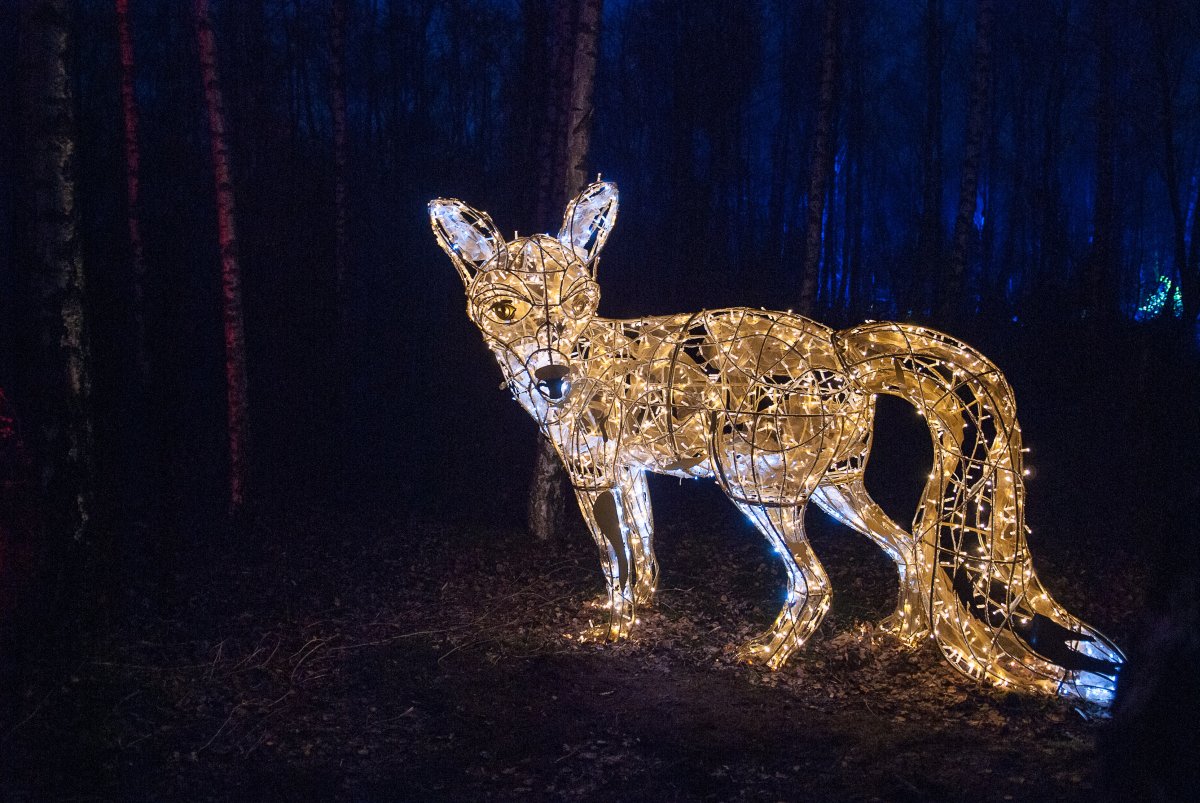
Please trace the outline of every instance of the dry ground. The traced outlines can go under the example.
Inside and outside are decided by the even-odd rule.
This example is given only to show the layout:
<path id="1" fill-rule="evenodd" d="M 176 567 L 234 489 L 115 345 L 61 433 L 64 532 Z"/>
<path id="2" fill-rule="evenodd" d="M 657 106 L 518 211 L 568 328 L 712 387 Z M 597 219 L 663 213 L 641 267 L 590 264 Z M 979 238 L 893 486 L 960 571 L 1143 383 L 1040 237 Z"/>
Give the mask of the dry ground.
<path id="1" fill-rule="evenodd" d="M 19 719 L 4 729 L 0 786 L 11 799 L 306 799 L 803 800 L 1084 800 L 1102 790 L 1096 748 L 1107 723 L 1062 702 L 1000 694 L 956 674 L 931 647 L 910 651 L 872 629 L 896 593 L 891 566 L 867 541 L 813 515 L 813 541 L 834 582 L 835 606 L 813 643 L 778 674 L 740 665 L 732 657 L 735 646 L 771 622 L 782 594 L 782 572 L 747 524 L 711 489 L 664 490 L 669 516 L 659 515 L 661 597 L 634 640 L 615 646 L 583 644 L 569 637 L 585 628 L 601 581 L 593 545 L 581 530 L 546 548 L 517 531 L 367 512 L 346 515 L 308 511 L 263 516 L 245 535 L 250 543 L 289 545 L 240 548 L 225 561 L 189 561 L 133 587 L 68 667 L 49 660 L 20 690 Z M 1122 642 L 1140 604 L 1141 576 L 1124 557 L 1034 543 L 1040 573 L 1060 601 Z"/>

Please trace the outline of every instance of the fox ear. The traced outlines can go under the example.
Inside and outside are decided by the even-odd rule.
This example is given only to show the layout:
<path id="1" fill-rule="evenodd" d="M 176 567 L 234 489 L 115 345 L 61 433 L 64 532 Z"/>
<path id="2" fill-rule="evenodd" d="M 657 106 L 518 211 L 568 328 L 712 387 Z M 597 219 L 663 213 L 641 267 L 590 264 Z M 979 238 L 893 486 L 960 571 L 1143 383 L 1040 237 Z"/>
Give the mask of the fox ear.
<path id="1" fill-rule="evenodd" d="M 568 205 L 558 239 L 591 265 L 602 248 L 616 220 L 618 207 L 618 193 L 616 184 L 611 182 L 596 182 L 587 187 Z"/>
<path id="2" fill-rule="evenodd" d="M 503 259 L 505 242 L 488 214 L 474 209 L 455 199 L 435 199 L 428 204 L 431 224 L 438 243 L 449 256 L 459 272 L 464 284 L 468 284 L 485 264 L 498 255 Z"/>

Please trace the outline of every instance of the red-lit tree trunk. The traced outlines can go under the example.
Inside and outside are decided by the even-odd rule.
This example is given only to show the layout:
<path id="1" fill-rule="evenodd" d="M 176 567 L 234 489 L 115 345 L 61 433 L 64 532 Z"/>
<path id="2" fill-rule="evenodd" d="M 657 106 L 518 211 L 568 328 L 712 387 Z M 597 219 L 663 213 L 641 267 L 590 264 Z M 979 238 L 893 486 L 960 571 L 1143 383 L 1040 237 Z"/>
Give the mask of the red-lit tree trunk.
<path id="1" fill-rule="evenodd" d="M 248 467 L 248 408 L 244 329 L 240 269 L 238 260 L 234 200 L 226 128 L 226 120 L 219 80 L 215 42 L 207 0 L 194 0 L 193 10 L 209 129 L 214 176 L 221 264 L 223 317 L 226 358 L 228 452 L 229 456 L 229 504 L 231 512 L 237 512 L 245 502 Z"/>
<path id="2" fill-rule="evenodd" d="M 822 225 L 833 152 L 832 135 L 837 77 L 839 22 L 839 0 L 826 0 L 822 32 L 823 39 L 821 78 L 817 125 L 811 159 L 806 232 L 805 255 L 801 285 L 800 310 L 810 314 L 815 306 L 819 267 L 822 250 Z"/>
<path id="3" fill-rule="evenodd" d="M 548 116 L 550 152 L 557 155 L 541 168 L 547 171 L 541 178 L 538 205 L 540 220 L 561 213 L 567 202 L 584 188 L 588 177 L 587 168 L 601 9 L 602 0 L 576 0 L 562 4 L 576 7 L 568 12 L 560 10 L 555 31 L 555 61 L 558 69 L 567 71 L 569 77 L 558 74 L 560 83 L 552 94 L 552 108 Z M 565 493 L 565 473 L 551 443 L 540 437 L 527 515 L 529 529 L 536 538 L 546 540 L 561 532 Z"/>
<path id="4" fill-rule="evenodd" d="M 967 113 L 967 125 L 959 200 L 956 215 L 952 252 L 946 282 L 940 293 L 942 317 L 947 318 L 956 313 L 964 302 L 963 291 L 966 268 L 977 199 L 978 177 L 987 126 L 991 65 L 991 30 L 993 14 L 993 0 L 977 0 L 977 13 L 973 73 Z"/>
<path id="5" fill-rule="evenodd" d="M 136 351 L 135 358 L 143 387 L 149 382 L 149 364 L 145 328 L 145 262 L 140 217 L 140 152 L 138 142 L 139 117 L 134 84 L 134 56 L 128 0 L 116 0 L 116 7 L 121 75 L 121 94 L 126 175 L 127 224 L 131 253 L 133 304 L 132 308 Z"/>

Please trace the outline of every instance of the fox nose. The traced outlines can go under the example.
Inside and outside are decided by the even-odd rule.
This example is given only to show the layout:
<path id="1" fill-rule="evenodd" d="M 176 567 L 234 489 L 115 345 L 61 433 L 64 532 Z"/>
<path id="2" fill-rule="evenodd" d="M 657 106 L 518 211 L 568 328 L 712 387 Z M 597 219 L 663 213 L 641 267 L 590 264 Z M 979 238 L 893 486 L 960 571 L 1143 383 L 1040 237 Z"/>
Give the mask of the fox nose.
<path id="1" fill-rule="evenodd" d="M 534 375 L 538 391 L 546 398 L 551 401 L 560 401 L 566 397 L 570 391 L 569 370 L 565 365 L 552 364 L 541 367 L 535 370 Z"/>

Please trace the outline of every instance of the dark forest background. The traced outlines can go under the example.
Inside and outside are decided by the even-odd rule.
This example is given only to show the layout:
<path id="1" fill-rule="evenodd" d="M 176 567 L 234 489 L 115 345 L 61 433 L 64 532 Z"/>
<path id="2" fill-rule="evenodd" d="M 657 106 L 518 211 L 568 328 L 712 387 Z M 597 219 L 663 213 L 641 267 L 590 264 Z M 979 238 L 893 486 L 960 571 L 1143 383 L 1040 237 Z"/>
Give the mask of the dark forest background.
<path id="1" fill-rule="evenodd" d="M 0 3 L 0 448 L 0 575 L 35 586 L 32 641 L 53 644 L 56 612 L 112 604 L 128 580 L 171 583 L 208 561 L 288 544 L 289 529 L 255 524 L 298 510 L 396 512 L 402 522 L 446 521 L 468 532 L 523 528 L 537 428 L 511 399 L 465 310 L 461 282 L 430 233 L 425 203 L 447 195 L 489 212 L 503 232 L 557 230 L 560 212 L 539 217 L 540 143 L 555 96 L 555 2 L 544 0 L 211 0 L 211 17 L 224 99 L 244 298 L 250 467 L 245 510 L 231 520 L 220 248 L 210 135 L 192 2 L 92 0 L 35 4 L 69 8 L 68 61 L 78 239 L 83 273 L 94 457 L 87 475 L 88 526 L 68 532 L 39 506 L 37 470 L 47 429 L 44 307 L 36 289 L 38 194 L 25 89 L 29 1 Z M 1032 468 L 1029 507 L 1034 549 L 1091 550 L 1128 581 L 1125 563 L 1150 569 L 1134 645 L 1194 644 L 1200 594 L 1200 360 L 1200 6 L 1189 0 L 1000 0 L 982 37 L 976 1 L 839 0 L 832 61 L 823 23 L 830 0 L 699 2 L 604 0 L 587 163 L 621 188 L 621 215 L 600 264 L 601 314 L 621 317 L 740 305 L 799 310 L 838 328 L 869 319 L 911 320 L 947 330 L 989 355 L 1013 382 Z M 898 520 L 908 522 L 928 457 L 927 434 L 884 400 L 870 484 Z M 130 243 L 117 7 L 129 6 L 137 108 L 144 305 Z M 345 287 L 339 294 L 334 16 L 346 8 L 343 62 L 346 110 Z M 812 304 L 802 293 L 822 100 L 831 112 Z M 963 200 L 980 41 L 992 54 L 980 114 L 973 211 Z M 692 510 L 662 481 L 657 512 Z M 0 588 L 0 614 L 28 589 Z M 822 70 L 832 62 L 832 97 L 822 98 Z M 139 322 L 144 321 L 147 372 L 139 356 Z M 1098 598 L 1112 585 L 1102 575 L 1091 580 Z"/>
<path id="2" fill-rule="evenodd" d="M 1200 10 L 1183 0 L 1000 2 L 987 35 L 992 55 L 974 208 L 966 231 L 963 278 L 950 281 L 977 33 L 975 3 L 845 0 L 837 25 L 829 162 L 812 316 L 837 327 L 868 319 L 914 320 L 948 329 L 987 353 L 1012 376 L 1033 447 L 1053 438 L 1066 455 L 1059 509 L 1084 470 L 1098 495 L 1132 499 L 1124 517 L 1170 516 L 1194 486 L 1196 314 L 1200 299 Z M 462 287 L 429 232 L 425 203 L 437 196 L 457 197 L 491 213 L 503 230 L 555 230 L 559 218 L 537 219 L 538 141 L 553 89 L 553 4 L 545 0 L 357 0 L 346 3 L 347 263 L 343 347 L 337 310 L 330 3 L 319 0 L 252 0 L 212 3 L 243 275 L 251 447 L 249 499 L 259 507 L 321 501 L 402 507 L 420 513 L 520 523 L 534 446 L 534 426 L 509 399 L 464 309 Z M 138 106 L 148 385 L 139 381 L 115 5 L 104 0 L 69 3 L 79 231 L 91 352 L 91 408 L 96 446 L 92 522 L 113 532 L 95 540 L 116 565 L 149 549 L 171 556 L 195 521 L 221 521 L 228 500 L 220 264 L 208 128 L 192 10 L 188 4 L 144 1 L 129 4 Z M 621 216 L 601 266 L 602 314 L 621 317 L 735 304 L 798 309 L 824 46 L 821 2 L 690 3 L 611 0 L 603 5 L 589 163 L 621 188 Z M 0 381 L 18 415 L 39 380 L 29 282 L 32 206 L 21 127 L 20 3 L 0 7 L 3 159 L 0 180 Z"/>
<path id="3" fill-rule="evenodd" d="M 553 12 L 546 0 L 350 1 L 346 57 L 349 157 L 350 430 L 337 425 L 332 401 L 341 360 L 336 343 L 329 2 L 306 0 L 214 2 L 214 23 L 227 112 L 244 284 L 257 498 L 326 495 L 345 464 L 351 489 L 460 509 L 463 495 L 520 494 L 532 427 L 499 390 L 478 337 L 463 316 L 461 287 L 429 233 L 423 205 L 436 196 L 455 196 L 490 212 L 504 230 L 547 230 L 558 220 L 533 220 L 537 137 L 552 74 L 547 41 Z M 975 16 L 971 2 L 843 2 L 832 152 L 814 317 L 838 326 L 869 318 L 916 320 L 949 328 L 1002 362 L 1013 341 L 1040 342 L 1037 359 L 1053 362 L 1088 330 L 1101 333 L 1105 350 L 1196 314 L 1200 298 L 1200 11 L 1183 0 L 1000 2 L 994 17 L 990 100 L 962 293 L 944 298 L 962 170 Z M 798 306 L 811 150 L 820 89 L 821 11 L 819 2 L 695 3 L 609 1 L 602 16 L 590 163 L 621 188 L 622 214 L 602 264 L 603 314 L 634 315 L 729 305 Z M 220 501 L 225 480 L 223 358 L 211 165 L 194 31 L 187 3 L 132 3 L 153 402 L 140 401 L 135 373 L 116 23 L 111 1 L 75 2 L 72 71 L 77 109 L 79 210 L 94 364 L 94 402 L 103 507 L 119 517 L 146 504 L 147 476 L 177 502 Z M 16 4 L 5 3 L 0 21 L 4 154 L 0 185 L 0 377 L 19 407 L 22 381 L 21 262 L 28 251 L 18 138 Z M 1134 363 L 1117 380 L 1153 384 Z"/>

